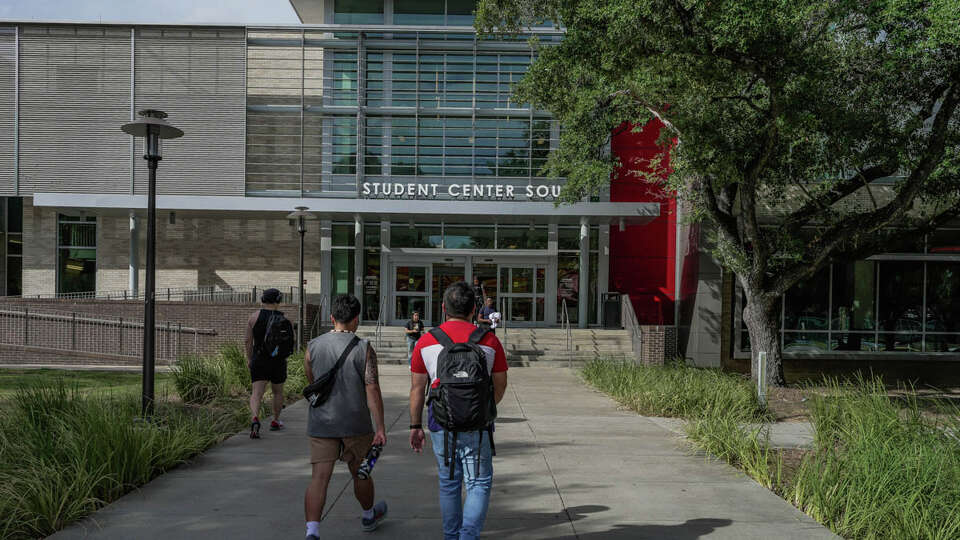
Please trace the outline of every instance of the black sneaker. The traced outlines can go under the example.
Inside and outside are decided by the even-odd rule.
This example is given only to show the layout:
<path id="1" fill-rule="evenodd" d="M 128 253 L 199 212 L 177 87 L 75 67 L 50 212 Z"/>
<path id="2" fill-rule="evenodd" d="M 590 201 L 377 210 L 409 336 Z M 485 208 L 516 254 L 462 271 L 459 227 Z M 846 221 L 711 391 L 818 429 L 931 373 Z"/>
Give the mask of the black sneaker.
<path id="1" fill-rule="evenodd" d="M 307 535 L 305 539 L 306 540 L 320 540 L 318 536 L 314 535 Z"/>
<path id="2" fill-rule="evenodd" d="M 259 433 L 261 425 L 257 417 L 255 417 L 251 424 L 251 428 L 249 436 L 252 439 L 259 439 L 260 435 Z"/>
<path id="3" fill-rule="evenodd" d="M 362 529 L 366 532 L 371 532 L 377 529 L 379 525 L 387 515 L 387 505 L 385 501 L 380 501 L 373 506 L 374 513 L 374 517 L 370 519 L 362 518 Z"/>

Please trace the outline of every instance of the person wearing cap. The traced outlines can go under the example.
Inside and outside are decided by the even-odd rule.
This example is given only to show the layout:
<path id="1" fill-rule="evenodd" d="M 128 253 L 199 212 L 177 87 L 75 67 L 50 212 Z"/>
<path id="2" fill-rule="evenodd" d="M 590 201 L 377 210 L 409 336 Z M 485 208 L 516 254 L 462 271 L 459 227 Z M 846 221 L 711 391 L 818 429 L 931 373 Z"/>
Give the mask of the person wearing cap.
<path id="1" fill-rule="evenodd" d="M 271 383 L 273 418 L 270 425 L 270 431 L 281 430 L 285 426 L 280 419 L 284 399 L 283 385 L 287 377 L 287 367 L 286 358 L 279 358 L 265 354 L 261 349 L 265 339 L 268 324 L 274 314 L 284 315 L 278 309 L 282 299 L 282 294 L 278 289 L 270 288 L 263 291 L 261 298 L 262 308 L 253 313 L 249 318 L 245 334 L 245 349 L 248 366 L 251 375 L 252 389 L 249 405 L 252 416 L 250 438 L 259 438 L 260 425 L 259 414 L 262 400 L 266 390 L 267 383 Z"/>

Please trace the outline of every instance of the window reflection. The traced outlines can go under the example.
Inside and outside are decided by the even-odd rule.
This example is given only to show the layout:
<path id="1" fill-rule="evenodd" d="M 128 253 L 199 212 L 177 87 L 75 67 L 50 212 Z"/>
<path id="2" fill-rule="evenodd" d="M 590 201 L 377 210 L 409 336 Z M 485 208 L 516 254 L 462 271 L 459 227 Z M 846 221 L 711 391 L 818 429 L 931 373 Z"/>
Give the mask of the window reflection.
<path id="1" fill-rule="evenodd" d="M 787 293 L 784 317 L 784 328 L 789 329 L 812 330 L 828 330 L 828 310 L 829 276 L 828 270 L 822 270 L 809 279 L 800 283 Z"/>
<path id="2" fill-rule="evenodd" d="M 832 330 L 874 330 L 876 326 L 876 311 L 875 307 L 876 293 L 876 263 L 872 261 L 858 261 L 847 264 L 835 264 L 833 271 L 833 299 Z"/>

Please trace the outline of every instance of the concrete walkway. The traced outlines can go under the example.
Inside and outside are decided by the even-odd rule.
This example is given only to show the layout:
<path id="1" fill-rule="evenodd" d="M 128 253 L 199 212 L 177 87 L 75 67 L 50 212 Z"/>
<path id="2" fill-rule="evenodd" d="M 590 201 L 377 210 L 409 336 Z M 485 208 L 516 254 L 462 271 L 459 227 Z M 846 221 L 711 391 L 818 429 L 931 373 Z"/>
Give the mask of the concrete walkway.
<path id="1" fill-rule="evenodd" d="M 573 372 L 563 368 L 520 368 L 509 371 L 510 386 L 501 408 L 497 427 L 494 490 L 485 533 L 487 538 L 676 539 L 718 538 L 741 539 L 837 538 L 783 500 L 730 467 L 690 453 L 675 434 L 645 418 L 618 409 L 614 402 L 580 383 Z M 287 431 L 265 434 L 261 441 L 250 441 L 244 433 L 232 438 L 187 466 L 178 468 L 99 512 L 95 516 L 58 534 L 53 538 L 224 539 L 303 539 L 302 495 L 309 476 L 305 430 L 305 407 L 301 401 L 286 412 Z M 323 528 L 324 538 L 372 538 L 433 539 L 442 537 L 436 495 L 436 469 L 433 454 L 416 455 L 409 451 L 406 408 L 409 379 L 404 368 L 384 366 L 382 380 L 390 429 L 388 445 L 375 473 L 378 496 L 390 502 L 390 516 L 377 533 L 365 534 L 359 530 L 359 506 L 353 498 L 346 469 L 340 464 L 331 484 Z"/>

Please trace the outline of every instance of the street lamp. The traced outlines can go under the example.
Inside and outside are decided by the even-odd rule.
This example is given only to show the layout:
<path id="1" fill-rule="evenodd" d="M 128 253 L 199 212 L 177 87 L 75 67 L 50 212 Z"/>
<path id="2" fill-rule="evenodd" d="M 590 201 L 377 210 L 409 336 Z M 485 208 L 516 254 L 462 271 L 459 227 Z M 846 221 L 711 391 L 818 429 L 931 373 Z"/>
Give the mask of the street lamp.
<path id="1" fill-rule="evenodd" d="M 142 413 L 145 418 L 152 414 L 154 402 L 155 327 L 155 269 L 156 173 L 158 161 L 162 159 L 162 140 L 177 138 L 183 136 L 183 131 L 169 124 L 164 120 L 168 115 L 163 111 L 149 109 L 138 112 L 140 117 L 137 121 L 124 124 L 121 129 L 132 136 L 144 138 L 144 159 L 148 161 L 149 174 L 148 189 L 148 199 L 146 264 L 144 298 L 145 297 L 143 351 L 142 403 Z"/>
<path id="2" fill-rule="evenodd" d="M 308 211 L 308 207 L 302 206 L 296 206 L 294 212 L 288 215 L 287 219 L 291 220 L 296 219 L 297 225 L 297 231 L 300 237 L 299 264 L 299 317 L 300 330 L 297 335 L 297 343 L 298 349 L 302 348 L 302 339 L 306 322 L 305 305 L 304 260 L 304 241 L 306 229 L 305 220 L 313 220 L 317 217 Z"/>

